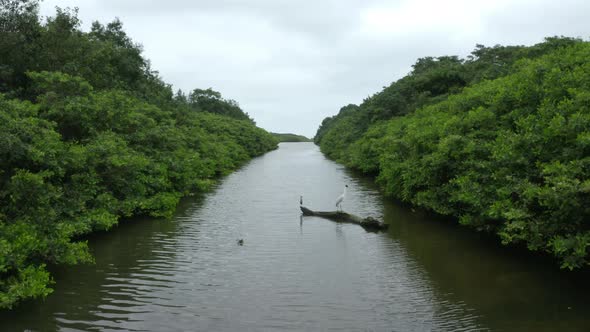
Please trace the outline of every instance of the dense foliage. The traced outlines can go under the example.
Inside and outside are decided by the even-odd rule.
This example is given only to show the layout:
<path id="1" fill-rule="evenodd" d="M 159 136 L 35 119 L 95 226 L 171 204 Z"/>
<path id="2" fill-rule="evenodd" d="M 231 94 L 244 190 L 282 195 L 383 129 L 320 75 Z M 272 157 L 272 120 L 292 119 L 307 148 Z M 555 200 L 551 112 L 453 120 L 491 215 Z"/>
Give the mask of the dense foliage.
<path id="1" fill-rule="evenodd" d="M 457 217 L 461 224 L 497 234 L 504 244 L 525 244 L 530 250 L 547 252 L 558 258 L 562 267 L 572 269 L 590 264 L 590 60 L 590 42 L 568 38 L 548 38 L 545 42 L 531 47 L 478 47 L 466 61 L 451 57 L 419 59 L 411 73 L 368 99 L 361 106 L 351 105 L 343 108 L 338 115 L 324 120 L 315 137 L 323 152 L 346 165 L 375 175 L 388 195 L 442 214 Z"/>
<path id="2" fill-rule="evenodd" d="M 270 133 L 280 142 L 310 142 L 311 140 L 305 136 L 288 133 Z"/>
<path id="3" fill-rule="evenodd" d="M 206 190 L 221 175 L 226 174 L 253 157 L 275 148 L 277 143 L 270 134 L 257 127 L 235 102 L 223 99 L 217 91 L 195 89 L 187 99 L 182 92 L 173 94 L 169 85 L 163 83 L 141 54 L 141 49 L 126 36 L 119 21 L 105 25 L 94 23 L 90 32 L 81 32 L 75 11 L 58 9 L 55 16 L 42 23 L 38 15 L 38 2 L 0 0 L 0 308 L 9 307 L 22 299 L 50 294 L 51 277 L 46 269 L 45 264 L 70 264 L 93 261 L 86 244 L 81 237 L 91 232 L 110 229 L 120 218 L 139 214 L 169 218 L 183 195 Z"/>

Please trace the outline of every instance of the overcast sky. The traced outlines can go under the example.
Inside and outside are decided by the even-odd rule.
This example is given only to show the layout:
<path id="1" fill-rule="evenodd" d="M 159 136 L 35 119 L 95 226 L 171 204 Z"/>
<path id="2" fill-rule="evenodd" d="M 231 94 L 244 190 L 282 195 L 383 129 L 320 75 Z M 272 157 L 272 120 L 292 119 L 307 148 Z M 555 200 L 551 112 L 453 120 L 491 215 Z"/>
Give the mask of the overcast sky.
<path id="1" fill-rule="evenodd" d="M 390 0 L 329 0 L 247 0 L 46 0 L 41 3 L 41 15 L 53 15 L 56 7 L 78 7 L 84 30 L 95 20 L 107 23 L 118 17 L 133 40 L 143 45 L 145 55 L 166 82 L 187 92 L 195 88 L 211 88 L 221 92 L 225 98 L 236 100 L 256 121 L 259 126 L 273 132 L 292 132 L 312 137 L 322 120 L 337 113 L 341 107 L 350 103 L 360 104 L 364 98 L 379 91 L 385 86 L 409 73 L 416 59 L 427 56 L 456 55 L 464 57 L 478 44 L 529 45 L 540 42 L 547 36 L 590 37 L 590 0 Z"/>

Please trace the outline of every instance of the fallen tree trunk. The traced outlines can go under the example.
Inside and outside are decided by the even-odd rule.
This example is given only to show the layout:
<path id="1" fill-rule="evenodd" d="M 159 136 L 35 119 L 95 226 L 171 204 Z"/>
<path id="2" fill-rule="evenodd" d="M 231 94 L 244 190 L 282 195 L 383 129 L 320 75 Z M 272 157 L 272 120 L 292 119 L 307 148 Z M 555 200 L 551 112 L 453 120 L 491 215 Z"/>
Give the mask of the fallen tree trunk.
<path id="1" fill-rule="evenodd" d="M 355 215 L 340 211 L 313 211 L 301 205 L 301 210 L 304 216 L 315 216 L 325 218 L 336 222 L 343 223 L 350 223 L 357 224 L 364 228 L 367 231 L 373 231 L 386 230 L 389 226 L 371 217 L 363 218 Z"/>

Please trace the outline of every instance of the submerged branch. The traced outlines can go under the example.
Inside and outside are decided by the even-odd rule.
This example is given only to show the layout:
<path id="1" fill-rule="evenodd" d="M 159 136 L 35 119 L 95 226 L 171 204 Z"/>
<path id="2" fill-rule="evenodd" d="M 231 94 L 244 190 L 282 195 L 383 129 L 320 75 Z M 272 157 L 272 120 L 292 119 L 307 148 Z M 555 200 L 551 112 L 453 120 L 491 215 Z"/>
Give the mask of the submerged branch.
<path id="1" fill-rule="evenodd" d="M 363 218 L 355 215 L 340 211 L 313 211 L 303 206 L 300 206 L 303 216 L 315 216 L 325 218 L 331 220 L 335 222 L 344 223 L 350 223 L 357 224 L 364 228 L 367 231 L 372 231 L 387 230 L 389 224 L 385 224 L 371 217 Z"/>

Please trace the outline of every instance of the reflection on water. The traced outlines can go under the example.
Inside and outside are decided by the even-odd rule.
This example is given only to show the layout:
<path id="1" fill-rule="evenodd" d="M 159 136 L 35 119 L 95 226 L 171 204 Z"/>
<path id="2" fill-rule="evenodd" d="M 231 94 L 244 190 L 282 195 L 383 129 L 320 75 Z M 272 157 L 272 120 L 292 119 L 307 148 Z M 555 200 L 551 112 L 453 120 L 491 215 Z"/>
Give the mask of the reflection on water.
<path id="1" fill-rule="evenodd" d="M 111 232 L 94 235 L 90 240 L 97 265 L 55 269 L 56 292 L 44 301 L 26 303 L 14 311 L 0 313 L 0 331 L 67 331 L 86 330 L 119 331 L 267 330 L 494 331 L 584 331 L 590 321 L 586 317 L 589 307 L 583 300 L 588 289 L 580 275 L 573 277 L 553 269 L 551 264 L 498 246 L 487 238 L 384 200 L 370 180 L 353 175 L 322 156 L 314 145 L 309 143 L 291 143 L 252 162 L 227 178 L 212 192 L 200 198 L 185 200 L 173 220 L 129 220 Z M 359 215 L 383 218 L 391 225 L 388 233 L 368 233 L 356 225 L 339 224 L 313 217 L 301 218 L 298 210 L 300 194 L 309 208 L 330 211 L 344 184 L 349 184 L 349 193 L 343 204 L 345 210 Z M 244 239 L 244 246 L 237 245 L 237 239 Z"/>

